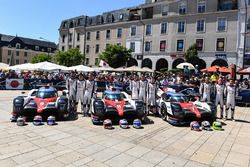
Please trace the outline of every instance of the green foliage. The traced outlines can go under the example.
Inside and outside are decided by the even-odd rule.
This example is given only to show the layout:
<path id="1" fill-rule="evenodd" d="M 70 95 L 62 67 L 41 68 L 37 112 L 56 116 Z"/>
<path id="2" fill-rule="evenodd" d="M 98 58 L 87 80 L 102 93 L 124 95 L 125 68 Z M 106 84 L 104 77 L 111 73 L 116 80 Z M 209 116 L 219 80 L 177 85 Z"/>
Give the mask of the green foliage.
<path id="1" fill-rule="evenodd" d="M 120 67 L 125 66 L 128 61 L 129 58 L 131 58 L 131 50 L 129 50 L 125 47 L 118 45 L 109 45 L 101 54 L 100 52 L 99 58 L 104 61 L 108 63 L 111 67 L 116 68 Z"/>
<path id="2" fill-rule="evenodd" d="M 36 56 L 32 58 L 31 62 L 33 63 L 37 63 L 47 61 L 49 61 L 47 62 L 51 61 L 52 58 L 50 58 L 52 57 L 47 54 L 42 53 L 44 54 L 39 54 Z"/>
<path id="3" fill-rule="evenodd" d="M 197 48 L 197 44 L 194 44 L 190 46 L 186 52 L 184 56 L 185 56 L 186 62 L 190 63 L 194 65 L 199 64 L 199 60 Z"/>
<path id="4" fill-rule="evenodd" d="M 79 49 L 77 48 L 71 48 L 73 49 L 69 49 L 69 50 L 64 52 L 60 51 L 56 53 L 55 57 L 55 61 L 59 63 L 61 65 L 68 66 L 68 67 L 77 65 L 82 64 L 82 63 L 85 58 L 86 57 L 82 54 L 81 53 Z"/>

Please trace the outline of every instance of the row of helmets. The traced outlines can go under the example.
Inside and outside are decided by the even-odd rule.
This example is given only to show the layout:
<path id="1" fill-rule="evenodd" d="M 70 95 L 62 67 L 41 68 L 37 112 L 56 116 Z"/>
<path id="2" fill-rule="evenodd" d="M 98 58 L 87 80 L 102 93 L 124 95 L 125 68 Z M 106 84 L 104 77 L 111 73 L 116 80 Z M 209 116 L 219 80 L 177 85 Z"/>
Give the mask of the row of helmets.
<path id="1" fill-rule="evenodd" d="M 110 119 L 106 119 L 105 121 L 104 119 L 103 125 L 105 129 L 113 129 L 112 122 Z M 129 128 L 128 121 L 125 119 L 121 119 L 119 122 L 119 126 L 123 129 L 127 129 Z M 133 127 L 136 129 L 141 129 L 142 127 L 142 123 L 140 119 L 135 119 L 133 122 Z"/>
<path id="2" fill-rule="evenodd" d="M 198 131 L 204 130 L 208 131 L 217 130 L 223 130 L 222 125 L 222 123 L 218 121 L 214 121 L 212 125 L 211 127 L 211 125 L 208 121 L 204 121 L 201 123 L 201 127 L 197 121 L 194 121 L 190 123 L 190 126 L 191 130 Z"/>
<path id="3" fill-rule="evenodd" d="M 43 125 L 43 120 L 41 116 L 39 115 L 38 115 L 34 117 L 33 120 L 33 125 L 38 126 Z M 49 116 L 47 119 L 47 124 L 51 126 L 58 124 L 56 123 L 56 119 L 55 116 Z M 17 121 L 17 125 L 19 126 L 23 126 L 27 125 L 26 120 L 26 118 L 24 117 L 18 117 Z"/>

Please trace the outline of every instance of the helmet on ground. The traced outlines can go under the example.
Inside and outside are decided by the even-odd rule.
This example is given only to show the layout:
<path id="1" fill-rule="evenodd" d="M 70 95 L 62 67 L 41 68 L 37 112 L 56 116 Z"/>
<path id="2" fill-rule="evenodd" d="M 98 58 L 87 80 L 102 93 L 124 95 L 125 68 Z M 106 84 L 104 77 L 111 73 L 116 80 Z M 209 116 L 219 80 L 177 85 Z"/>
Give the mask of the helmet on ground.
<path id="1" fill-rule="evenodd" d="M 218 121 L 214 121 L 213 124 L 212 128 L 215 130 L 223 130 L 222 127 L 222 123 Z"/>
<path id="2" fill-rule="evenodd" d="M 190 123 L 190 126 L 191 130 L 197 131 L 201 131 L 202 129 L 197 121 L 194 121 Z"/>
<path id="3" fill-rule="evenodd" d="M 25 118 L 23 117 L 18 117 L 17 120 L 17 126 L 25 126 L 26 125 Z"/>
<path id="4" fill-rule="evenodd" d="M 105 119 L 103 123 L 104 129 L 113 129 L 112 125 L 112 121 L 110 119 L 106 119 L 106 121 Z"/>
<path id="5" fill-rule="evenodd" d="M 203 121 L 201 125 L 203 130 L 211 131 L 212 130 L 211 127 L 210 123 L 207 121 Z"/>
<path id="6" fill-rule="evenodd" d="M 47 124 L 50 125 L 56 125 L 56 120 L 55 116 L 49 116 L 47 119 Z"/>
<path id="7" fill-rule="evenodd" d="M 140 129 L 142 124 L 141 120 L 139 119 L 135 119 L 133 122 L 133 127 L 137 129 Z"/>
<path id="8" fill-rule="evenodd" d="M 33 125 L 38 126 L 43 125 L 42 121 L 42 117 L 39 115 L 38 115 L 34 117 L 33 121 Z"/>
<path id="9" fill-rule="evenodd" d="M 121 128 L 126 129 L 128 128 L 128 121 L 125 119 L 123 119 L 119 121 L 119 124 Z"/>

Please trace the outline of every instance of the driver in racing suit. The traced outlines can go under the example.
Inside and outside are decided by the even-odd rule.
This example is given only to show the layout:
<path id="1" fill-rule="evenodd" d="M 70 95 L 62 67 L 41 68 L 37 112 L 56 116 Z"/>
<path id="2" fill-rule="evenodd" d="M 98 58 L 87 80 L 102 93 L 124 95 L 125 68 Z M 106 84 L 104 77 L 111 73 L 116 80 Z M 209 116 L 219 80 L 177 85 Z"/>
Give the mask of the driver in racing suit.
<path id="1" fill-rule="evenodd" d="M 209 81 L 209 79 L 207 76 L 205 79 L 205 82 L 201 84 L 199 92 L 200 92 L 202 99 L 202 101 L 210 102 L 211 89 L 211 85 Z"/>
<path id="2" fill-rule="evenodd" d="M 68 98 L 68 108 L 69 112 L 73 113 L 76 112 L 76 105 L 75 107 L 76 101 L 76 88 L 77 90 L 76 85 L 76 74 L 75 72 L 71 72 L 70 76 L 69 77 L 66 81 L 66 89 L 67 87 L 69 97 Z"/>
<path id="3" fill-rule="evenodd" d="M 226 115 L 225 119 L 229 118 L 228 117 L 228 111 L 231 105 L 231 117 L 232 121 L 234 121 L 235 105 L 236 89 L 236 88 L 232 79 L 231 79 L 229 83 L 229 85 L 227 85 L 224 91 L 224 93 L 226 96 Z"/>
<path id="4" fill-rule="evenodd" d="M 84 107 L 84 111 L 83 116 L 87 116 L 89 113 L 90 106 L 91 104 L 91 100 L 95 92 L 95 83 L 94 78 L 92 74 L 89 74 L 88 76 L 88 80 L 86 80 L 85 85 L 84 102 L 83 100 Z"/>
<path id="5" fill-rule="evenodd" d="M 138 99 L 139 97 L 139 86 L 138 77 L 136 76 L 132 77 L 131 78 L 130 83 L 131 97 L 133 99 Z"/>
<path id="6" fill-rule="evenodd" d="M 142 100 L 143 101 L 145 110 L 146 110 L 146 99 L 147 91 L 146 93 L 147 87 L 147 79 L 146 81 L 144 74 L 143 76 L 142 74 L 141 79 L 139 82 L 139 100 Z M 147 110 L 146 113 L 148 112 Z"/>
<path id="7" fill-rule="evenodd" d="M 82 73 L 80 73 L 78 77 L 77 84 L 76 82 L 77 87 L 76 98 L 76 108 L 78 105 L 79 99 L 81 103 L 81 112 L 84 113 L 84 108 L 83 104 L 84 100 L 85 84 L 85 82 L 84 77 Z"/>
<path id="8" fill-rule="evenodd" d="M 217 108 L 218 104 L 220 104 L 220 116 L 221 120 L 223 118 L 224 106 L 224 98 L 223 94 L 224 96 L 224 92 L 225 86 L 224 87 L 223 83 L 222 79 L 219 79 L 218 82 L 215 87 L 215 95 L 216 93 L 215 104 Z"/>
<path id="9" fill-rule="evenodd" d="M 147 85 L 147 105 L 148 109 L 147 109 L 149 113 L 150 111 L 153 112 L 155 115 L 156 113 L 156 98 L 157 90 L 157 86 L 155 82 L 155 79 L 153 78 L 152 77 L 150 81 Z"/>

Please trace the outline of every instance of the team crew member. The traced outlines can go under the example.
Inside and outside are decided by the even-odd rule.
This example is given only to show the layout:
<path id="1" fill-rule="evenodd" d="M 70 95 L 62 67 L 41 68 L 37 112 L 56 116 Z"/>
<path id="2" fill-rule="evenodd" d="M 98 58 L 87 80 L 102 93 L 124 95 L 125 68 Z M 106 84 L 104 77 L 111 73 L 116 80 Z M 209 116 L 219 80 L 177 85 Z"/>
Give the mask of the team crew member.
<path id="1" fill-rule="evenodd" d="M 150 81 L 147 85 L 147 102 L 148 112 L 150 111 L 154 113 L 155 115 L 156 113 L 156 98 L 157 90 L 157 86 L 155 82 L 155 79 L 153 78 L 152 77 Z"/>
<path id="2" fill-rule="evenodd" d="M 200 89 L 200 93 L 202 96 L 202 101 L 210 102 L 211 100 L 210 101 L 211 89 L 211 85 L 209 81 L 209 79 L 207 76 L 205 79 L 205 82 L 201 84 Z"/>
<path id="3" fill-rule="evenodd" d="M 146 108 L 146 99 L 147 91 L 146 93 L 147 85 L 147 79 L 146 81 L 144 74 L 143 76 L 142 74 L 141 79 L 139 82 L 139 100 L 142 100 L 144 104 L 145 110 Z"/>
<path id="4" fill-rule="evenodd" d="M 227 85 L 225 90 L 226 100 L 226 115 L 225 119 L 229 118 L 228 117 L 228 111 L 231 106 L 231 118 L 234 122 L 235 105 L 235 104 L 236 88 L 232 79 L 231 79 L 229 83 L 229 85 Z"/>
<path id="5" fill-rule="evenodd" d="M 88 79 L 87 81 L 86 79 L 85 86 L 84 101 L 83 100 L 84 108 L 84 116 L 88 116 L 86 115 L 89 114 L 90 104 L 91 104 L 91 100 L 95 91 L 95 83 L 94 78 L 92 74 L 89 74 Z"/>
<path id="6" fill-rule="evenodd" d="M 84 106 L 83 104 L 84 100 L 85 86 L 85 82 L 84 77 L 82 73 L 80 73 L 78 78 L 77 82 L 76 86 L 77 85 L 76 100 L 76 108 L 78 105 L 79 99 L 81 103 L 81 112 L 84 113 Z"/>
<path id="7" fill-rule="evenodd" d="M 215 93 L 216 95 L 215 104 L 217 108 L 218 104 L 220 104 L 220 116 L 221 120 L 223 118 L 224 106 L 224 96 L 223 98 L 225 86 L 224 87 L 222 79 L 219 79 L 218 82 L 215 87 Z"/>
<path id="8" fill-rule="evenodd" d="M 75 103 L 76 105 L 76 88 L 77 90 L 76 85 L 76 76 L 75 72 L 71 72 L 70 76 L 66 81 L 66 85 L 68 92 L 69 96 L 68 103 L 68 108 L 70 112 L 76 112 Z"/>
<path id="9" fill-rule="evenodd" d="M 132 77 L 131 76 L 130 85 L 130 89 L 132 92 L 132 99 L 139 99 L 139 86 L 138 77 L 136 76 Z"/>

